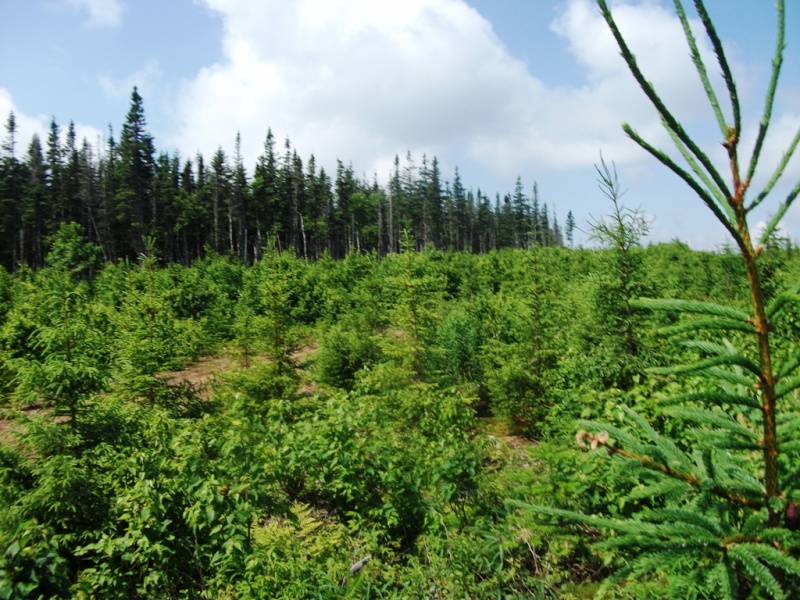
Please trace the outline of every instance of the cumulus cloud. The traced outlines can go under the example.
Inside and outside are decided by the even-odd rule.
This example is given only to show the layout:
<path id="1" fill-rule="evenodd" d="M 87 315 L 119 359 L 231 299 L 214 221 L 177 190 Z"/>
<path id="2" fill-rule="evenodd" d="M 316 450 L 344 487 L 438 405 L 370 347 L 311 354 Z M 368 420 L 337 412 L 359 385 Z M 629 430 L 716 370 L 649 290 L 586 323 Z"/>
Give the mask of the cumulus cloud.
<path id="1" fill-rule="evenodd" d="M 462 0 L 207 0 L 197 0 L 222 16 L 224 27 L 224 60 L 201 70 L 183 89 L 176 112 L 181 125 L 171 142 L 185 155 L 199 150 L 208 155 L 241 130 L 245 157 L 251 161 L 260 152 L 268 126 L 280 140 L 287 135 L 304 156 L 313 152 L 321 164 L 330 165 L 335 158 L 353 161 L 356 171 L 384 175 L 394 155 L 411 149 L 413 154 L 462 155 L 501 179 L 540 169 L 567 169 L 596 163 L 600 149 L 620 165 L 648 159 L 621 131 L 620 124 L 627 120 L 652 143 L 670 145 L 655 113 L 634 83 L 593 1 L 565 0 L 551 29 L 564 40 L 583 76 L 574 86 L 552 85 L 508 52 L 485 19 Z M 707 104 L 687 52 L 681 26 L 675 15 L 655 2 L 617 3 L 614 14 L 644 71 L 683 120 L 709 119 Z M 701 38 L 701 51 L 713 66 L 713 56 Z"/>
<path id="2" fill-rule="evenodd" d="M 280 136 L 289 135 L 296 146 L 329 160 L 336 157 L 361 162 L 408 149 L 434 152 L 446 146 L 469 143 L 471 136 L 506 127 L 506 109 L 498 110 L 498 98 L 505 96 L 500 105 L 523 104 L 531 83 L 521 62 L 510 57 L 492 32 L 488 23 L 469 7 L 458 0 L 427 0 L 376 2 L 368 0 L 301 0 L 296 2 L 232 0 L 206 0 L 209 6 L 224 15 L 226 61 L 203 70 L 187 88 L 178 111 L 184 124 L 179 136 L 179 146 L 205 149 L 231 136 L 231 131 L 242 130 L 246 146 L 259 147 L 269 125 Z M 522 87 L 510 85 L 515 81 L 524 82 Z"/>
<path id="3" fill-rule="evenodd" d="M 84 24 L 85 27 L 95 29 L 112 28 L 116 28 L 121 25 L 123 16 L 127 9 L 122 0 L 60 0 L 59 5 L 65 8 L 84 11 L 88 12 L 88 17 Z"/>

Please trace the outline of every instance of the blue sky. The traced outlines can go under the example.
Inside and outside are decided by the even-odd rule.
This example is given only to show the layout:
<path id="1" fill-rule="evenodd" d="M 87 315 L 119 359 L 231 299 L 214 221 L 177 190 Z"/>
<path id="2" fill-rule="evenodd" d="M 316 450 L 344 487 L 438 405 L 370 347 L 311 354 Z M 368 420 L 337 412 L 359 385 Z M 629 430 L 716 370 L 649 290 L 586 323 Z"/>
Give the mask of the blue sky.
<path id="1" fill-rule="evenodd" d="M 23 153 L 33 132 L 45 135 L 51 116 L 62 126 L 74 120 L 80 136 L 100 145 L 110 125 L 118 132 L 128 108 L 131 88 L 135 84 L 144 98 L 147 120 L 158 149 L 192 157 L 198 150 L 208 157 L 220 146 L 231 154 L 237 130 L 241 132 L 244 157 L 249 170 L 262 149 L 268 126 L 280 141 L 287 137 L 304 160 L 313 153 L 320 164 L 333 171 L 336 158 L 351 162 L 357 173 L 385 181 L 394 155 L 437 156 L 447 179 L 458 165 L 464 184 L 491 194 L 511 192 L 519 175 L 529 194 L 536 180 L 541 200 L 557 207 L 561 223 L 571 209 L 580 228 L 610 209 L 597 187 L 595 167 L 600 155 L 616 164 L 628 207 L 639 207 L 653 219 L 650 242 L 681 239 L 696 247 L 715 248 L 725 241 L 724 233 L 693 194 L 621 133 L 620 124 L 626 120 L 657 145 L 669 149 L 669 141 L 650 107 L 633 84 L 591 0 L 93 0 L 25 0 L 0 4 L 0 118 L 13 109 L 21 129 L 17 152 Z M 688 58 L 680 28 L 668 0 L 621 0 L 610 3 L 644 70 L 683 121 L 722 164 L 718 130 L 708 127 L 710 113 Z M 774 44 L 775 10 L 767 0 L 706 0 L 725 44 L 738 82 L 744 110 L 745 154 L 758 122 Z M 800 14 L 796 2 L 787 2 L 786 63 L 762 166 L 767 167 L 780 157 L 800 125 Z M 800 176 L 800 156 L 790 165 L 787 182 L 753 219 L 763 219 Z M 787 234 L 800 239 L 800 211 L 791 211 L 786 220 Z"/>

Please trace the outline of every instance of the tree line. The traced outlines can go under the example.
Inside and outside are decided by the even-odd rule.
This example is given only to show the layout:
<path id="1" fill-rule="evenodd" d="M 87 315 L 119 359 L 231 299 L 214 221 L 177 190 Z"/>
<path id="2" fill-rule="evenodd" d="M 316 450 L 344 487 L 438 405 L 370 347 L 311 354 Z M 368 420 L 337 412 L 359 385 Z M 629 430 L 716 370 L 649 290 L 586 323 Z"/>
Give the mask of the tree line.
<path id="1" fill-rule="evenodd" d="M 0 163 L 0 264 L 12 271 L 20 264 L 43 267 L 50 242 L 62 223 L 78 222 L 107 262 L 136 257 L 144 251 L 146 239 L 152 238 L 159 255 L 168 262 L 188 264 L 210 251 L 235 255 L 248 264 L 260 258 L 267 243 L 312 261 L 326 254 L 338 259 L 351 251 L 374 252 L 381 256 L 400 250 L 401 232 L 408 231 L 418 248 L 429 247 L 481 253 L 506 247 L 561 246 L 571 242 L 575 221 L 570 211 L 563 228 L 558 224 L 555 207 L 540 203 L 536 183 L 528 196 L 519 177 L 513 193 L 491 198 L 480 190 L 466 189 L 457 167 L 451 182 L 444 179 L 437 158 L 424 156 L 418 163 L 409 151 L 403 160 L 396 156 L 387 185 L 357 177 L 352 166 L 339 160 L 334 174 L 318 166 L 313 155 L 304 163 L 287 138 L 281 148 L 270 130 L 251 174 L 244 166 L 238 132 L 232 157 L 220 147 L 208 161 L 199 152 L 194 159 L 158 151 L 146 123 L 143 100 L 134 86 L 129 110 L 117 140 L 111 128 L 104 147 L 94 147 L 85 139 L 79 144 L 73 122 L 64 133 L 53 118 L 46 143 L 34 134 L 24 155 L 17 155 L 17 123 L 13 112 L 8 116 Z"/>

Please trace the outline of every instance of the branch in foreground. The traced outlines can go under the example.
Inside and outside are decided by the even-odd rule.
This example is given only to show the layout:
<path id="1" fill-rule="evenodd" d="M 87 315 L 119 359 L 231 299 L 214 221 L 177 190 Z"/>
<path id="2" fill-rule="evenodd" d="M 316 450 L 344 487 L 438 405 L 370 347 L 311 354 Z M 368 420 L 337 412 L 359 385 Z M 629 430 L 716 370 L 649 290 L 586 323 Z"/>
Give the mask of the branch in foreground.
<path id="1" fill-rule="evenodd" d="M 636 461 L 648 469 L 662 473 L 670 477 L 684 482 L 694 487 L 703 487 L 703 481 L 693 473 L 689 473 L 678 471 L 654 460 L 649 456 L 637 454 L 617 447 L 610 443 L 608 432 L 601 432 L 596 435 L 582 429 L 576 436 L 576 441 L 581 448 L 586 448 L 588 444 L 593 451 L 599 447 L 606 448 L 610 456 L 617 455 Z M 741 506 L 756 509 L 762 509 L 764 504 L 741 495 L 730 492 L 717 486 L 707 488 L 717 496 L 727 500 L 732 503 Z"/>

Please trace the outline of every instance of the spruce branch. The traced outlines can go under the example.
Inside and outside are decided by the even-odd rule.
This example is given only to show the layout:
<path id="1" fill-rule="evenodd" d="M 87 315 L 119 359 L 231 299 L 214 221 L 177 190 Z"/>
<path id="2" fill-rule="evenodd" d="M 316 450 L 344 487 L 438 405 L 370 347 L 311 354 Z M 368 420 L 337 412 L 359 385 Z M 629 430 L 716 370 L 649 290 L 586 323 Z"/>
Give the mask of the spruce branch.
<path id="1" fill-rule="evenodd" d="M 759 560 L 760 557 L 753 553 L 751 544 L 731 544 L 726 549 L 728 554 L 732 559 L 741 564 L 750 575 L 774 598 L 781 599 L 786 597 L 780 584 L 770 571 L 770 569 Z"/>
<path id="2" fill-rule="evenodd" d="M 685 322 L 665 327 L 658 330 L 658 334 L 670 337 L 686 333 L 692 333 L 703 330 L 718 331 L 737 331 L 748 334 L 754 334 L 755 330 L 751 324 L 739 321 L 722 319 L 715 318 Z"/>
<path id="3" fill-rule="evenodd" d="M 634 141 L 682 179 L 701 199 L 728 231 L 740 247 L 744 244 L 736 226 L 726 216 L 715 202 L 713 196 L 686 171 L 662 151 L 654 147 L 641 137 L 629 124 L 625 123 L 622 127 L 626 134 Z M 728 194 L 725 186 L 719 186 L 724 196 Z M 709 163 L 708 167 L 718 176 L 713 166 Z"/>
<path id="4" fill-rule="evenodd" d="M 723 78 L 727 87 L 731 103 L 734 120 L 733 130 L 731 132 L 727 127 L 723 128 L 723 135 L 726 139 L 731 138 L 734 143 L 738 142 L 741 131 L 741 119 L 737 88 L 720 39 L 704 5 L 702 0 L 695 0 L 695 6 L 714 50 L 719 65 L 722 71 Z M 709 84 L 706 91 L 712 106 L 715 101 L 713 90 Z M 680 1 L 676 0 L 676 6 Z"/>
<path id="5" fill-rule="evenodd" d="M 704 374 L 717 380 L 754 389 L 758 389 L 758 385 L 754 384 L 753 380 L 740 373 L 716 367 L 710 367 L 705 370 Z"/>
<path id="6" fill-rule="evenodd" d="M 668 109 L 656 92 L 653 86 L 644 76 L 639 68 L 635 57 L 629 48 L 619 29 L 607 4 L 606 0 L 597 0 L 601 13 L 609 27 L 620 49 L 622 56 L 640 87 L 661 116 L 681 140 L 690 150 L 712 177 L 715 183 L 726 197 L 732 197 L 726 183 L 719 174 L 707 156 L 685 131 L 681 125 Z M 707 199 L 701 195 L 704 201 Z"/>
<path id="7" fill-rule="evenodd" d="M 674 0 L 675 9 L 681 23 L 690 51 L 690 55 L 699 75 L 704 88 L 712 107 L 723 136 L 727 139 L 728 133 L 728 127 L 721 109 L 718 99 L 708 76 L 707 70 L 698 49 L 697 42 L 682 4 L 679 0 Z"/>
<path id="8" fill-rule="evenodd" d="M 800 366 L 800 351 L 783 365 L 778 371 L 778 377 L 779 379 L 787 377 Z"/>
<path id="9" fill-rule="evenodd" d="M 711 426 L 724 429 L 726 433 L 737 435 L 752 441 L 758 442 L 758 435 L 750 429 L 742 425 L 727 413 L 719 410 L 712 410 L 690 407 L 679 407 L 677 406 L 666 409 L 665 413 L 675 417 L 679 419 L 691 421 L 698 424 Z"/>
<path id="10" fill-rule="evenodd" d="M 780 205 L 778 210 L 769 222 L 762 233 L 759 244 L 764 245 L 768 240 L 787 211 L 800 192 L 800 180 L 793 190 L 788 195 L 785 201 Z M 800 139 L 800 132 L 798 132 L 798 139 Z"/>
<path id="11" fill-rule="evenodd" d="M 776 6 L 778 14 L 778 28 L 775 53 L 772 63 L 772 75 L 767 91 L 764 111 L 759 128 L 746 178 L 748 182 L 753 178 L 760 155 L 763 144 L 771 119 L 773 104 L 783 59 L 783 53 L 785 49 L 785 11 L 784 0 L 778 0 Z M 766 194 L 762 195 L 751 205 L 750 209 L 762 201 Z"/>
<path id="12" fill-rule="evenodd" d="M 745 323 L 751 323 L 751 317 L 745 313 L 735 308 L 714 303 L 692 300 L 650 298 L 642 297 L 633 301 L 634 307 L 652 310 L 672 311 L 699 314 L 703 314 L 725 318 Z"/>
<path id="13" fill-rule="evenodd" d="M 706 481 L 702 480 L 694 473 L 681 471 L 659 462 L 646 455 L 638 454 L 615 446 L 603 431 L 596 435 L 586 431 L 582 431 L 578 433 L 579 445 L 587 443 L 593 449 L 600 447 L 605 448 L 611 456 L 618 456 L 632 460 L 649 470 L 661 473 L 667 476 L 684 482 L 695 488 L 700 488 L 708 490 L 716 496 L 738 506 L 759 509 L 763 507 L 763 503 L 739 494 L 733 493 L 714 484 L 710 485 Z"/>
<path id="14" fill-rule="evenodd" d="M 734 406 L 740 406 L 761 410 L 761 404 L 757 398 L 734 394 L 722 391 L 707 391 L 687 394 L 671 397 L 663 401 L 662 404 L 675 405 L 679 405 L 696 402 L 716 406 L 721 406 L 725 405 Z"/>
<path id="15" fill-rule="evenodd" d="M 667 131 L 686 162 L 690 166 L 692 170 L 716 199 L 719 206 L 724 210 L 727 215 L 729 222 L 735 222 L 735 216 L 733 208 L 721 191 L 713 182 L 706 172 L 698 163 L 674 131 L 668 125 L 662 117 L 662 125 Z"/>
<path id="16" fill-rule="evenodd" d="M 782 312 L 785 307 L 790 306 L 794 303 L 800 303 L 800 285 L 789 291 L 778 294 L 767 308 L 766 313 L 767 317 L 772 320 Z"/>
<path id="17" fill-rule="evenodd" d="M 800 142 L 800 128 L 787 149 L 784 153 L 773 174 L 763 189 L 748 207 L 747 211 L 750 211 L 761 203 L 773 189 L 777 182 L 783 175 L 786 167 L 794 154 Z"/>
<path id="18" fill-rule="evenodd" d="M 739 366 L 751 372 L 759 379 L 763 378 L 763 373 L 758 365 L 746 358 L 739 355 L 723 355 L 713 357 L 688 364 L 676 365 L 664 367 L 656 367 L 648 369 L 649 372 L 658 375 L 683 375 L 697 373 L 709 370 L 711 367 L 728 366 Z M 750 385 L 754 384 L 751 380 Z"/>

